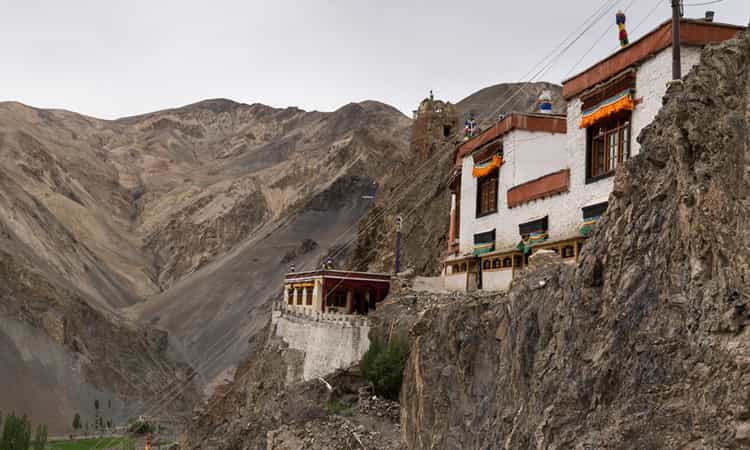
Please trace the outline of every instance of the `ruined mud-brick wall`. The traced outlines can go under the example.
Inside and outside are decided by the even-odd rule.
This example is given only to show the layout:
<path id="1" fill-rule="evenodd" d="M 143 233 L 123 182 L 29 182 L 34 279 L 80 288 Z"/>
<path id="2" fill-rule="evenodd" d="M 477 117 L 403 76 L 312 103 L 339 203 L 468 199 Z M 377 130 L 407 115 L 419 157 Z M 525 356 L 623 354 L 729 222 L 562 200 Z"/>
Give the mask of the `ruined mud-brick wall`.
<path id="1" fill-rule="evenodd" d="M 458 130 L 457 113 L 455 107 L 449 102 L 444 102 L 439 100 L 425 99 L 420 105 L 413 122 L 410 146 L 410 150 L 413 155 L 418 155 L 420 160 L 433 156 L 438 149 L 441 142 L 449 142 L 461 130 Z"/>
<path id="2" fill-rule="evenodd" d="M 366 318 L 331 314 L 294 313 L 290 311 L 274 311 L 272 317 L 272 332 L 275 337 L 281 339 L 290 349 L 299 351 L 304 355 L 301 367 L 292 368 L 287 375 L 287 383 L 292 383 L 300 380 L 305 381 L 330 374 L 338 370 L 347 368 L 359 362 L 370 345 L 369 336 L 370 324 Z"/>

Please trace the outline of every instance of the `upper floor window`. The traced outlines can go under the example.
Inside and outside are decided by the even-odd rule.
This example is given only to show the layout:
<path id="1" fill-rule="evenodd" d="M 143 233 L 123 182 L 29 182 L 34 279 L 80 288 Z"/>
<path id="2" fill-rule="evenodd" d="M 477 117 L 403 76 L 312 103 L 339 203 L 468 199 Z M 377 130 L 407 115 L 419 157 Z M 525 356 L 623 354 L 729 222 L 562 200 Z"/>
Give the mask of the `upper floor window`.
<path id="1" fill-rule="evenodd" d="M 497 212 L 498 194 L 498 170 L 495 170 L 487 175 L 477 179 L 477 209 L 476 216 L 478 217 Z"/>
<path id="2" fill-rule="evenodd" d="M 629 157 L 630 149 L 630 135 L 631 111 L 624 111 L 611 117 L 596 123 L 587 129 L 588 140 L 587 145 L 587 181 L 593 181 L 613 174 L 617 167 L 623 163 Z"/>

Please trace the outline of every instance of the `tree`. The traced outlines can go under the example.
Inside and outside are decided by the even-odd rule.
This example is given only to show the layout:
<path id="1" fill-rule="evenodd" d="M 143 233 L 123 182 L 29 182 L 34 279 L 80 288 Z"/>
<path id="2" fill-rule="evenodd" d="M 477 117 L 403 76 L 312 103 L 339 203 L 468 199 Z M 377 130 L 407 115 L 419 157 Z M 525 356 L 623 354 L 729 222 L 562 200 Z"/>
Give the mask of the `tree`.
<path id="1" fill-rule="evenodd" d="M 47 442 L 48 434 L 47 425 L 38 425 L 33 445 L 33 450 L 45 450 Z"/>
<path id="2" fill-rule="evenodd" d="M 27 416 L 19 417 L 14 414 L 5 417 L 2 435 L 0 438 L 0 450 L 28 450 L 31 438 L 31 423 Z"/>
<path id="3" fill-rule="evenodd" d="M 76 431 L 80 430 L 82 427 L 81 418 L 79 413 L 76 413 L 73 420 L 72 425 L 73 429 Z"/>
<path id="4" fill-rule="evenodd" d="M 394 337 L 391 341 L 385 344 L 378 340 L 374 340 L 363 357 L 361 363 L 362 374 L 373 385 L 375 392 L 388 398 L 396 400 L 400 392 L 403 379 L 403 373 L 409 353 L 409 349 L 407 341 L 398 337 Z"/>

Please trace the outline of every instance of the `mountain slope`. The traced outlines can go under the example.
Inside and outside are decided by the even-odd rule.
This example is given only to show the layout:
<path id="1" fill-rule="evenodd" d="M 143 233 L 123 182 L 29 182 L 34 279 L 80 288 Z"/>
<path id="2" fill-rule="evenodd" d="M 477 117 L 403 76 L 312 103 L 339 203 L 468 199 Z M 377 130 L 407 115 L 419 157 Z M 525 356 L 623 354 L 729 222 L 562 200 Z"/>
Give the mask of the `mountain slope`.
<path id="1" fill-rule="evenodd" d="M 504 83 L 491 86 L 480 90 L 468 96 L 457 103 L 456 107 L 462 114 L 462 119 L 473 115 L 481 128 L 487 128 L 496 122 L 501 115 L 511 112 L 521 112 L 536 111 L 538 98 L 544 90 L 548 90 L 552 93 L 553 112 L 565 114 L 566 102 L 562 97 L 561 86 L 546 82 L 531 82 L 529 83 Z"/>
<path id="2" fill-rule="evenodd" d="M 16 103 L 0 103 L 0 249 L 3 255 L 1 319 L 4 374 L 19 382 L 16 396 L 0 398 L 0 410 L 30 411 L 62 433 L 75 410 L 92 415 L 93 397 L 117 399 L 120 419 L 133 413 L 139 399 L 151 399 L 171 382 L 187 384 L 177 404 L 184 406 L 196 397 L 192 380 L 201 385 L 235 363 L 248 349 L 248 341 L 266 319 L 268 302 L 276 296 L 279 279 L 293 261 L 300 267 L 315 267 L 330 247 L 353 235 L 354 226 L 372 205 L 361 197 L 390 176 L 389 169 L 406 158 L 409 120 L 390 106 L 371 101 L 347 105 L 332 113 L 306 112 L 295 108 L 277 109 L 220 99 L 108 122 L 65 111 L 39 110 Z M 149 383 L 150 389 L 128 387 L 111 373 Z M 313 252 L 299 251 L 303 240 L 314 238 Z M 24 401 L 34 389 L 38 403 L 32 410 Z M 180 361 L 188 361 L 197 371 L 197 380 Z M 47 406 L 56 401 L 60 415 Z M 169 339 L 154 326 L 170 331 Z"/>

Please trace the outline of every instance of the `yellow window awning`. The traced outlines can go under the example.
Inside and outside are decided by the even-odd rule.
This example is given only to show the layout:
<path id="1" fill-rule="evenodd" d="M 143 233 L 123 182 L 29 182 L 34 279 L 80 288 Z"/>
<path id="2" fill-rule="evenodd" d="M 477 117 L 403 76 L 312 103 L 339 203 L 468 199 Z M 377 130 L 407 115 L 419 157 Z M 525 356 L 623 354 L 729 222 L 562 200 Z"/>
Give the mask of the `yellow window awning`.
<path id="1" fill-rule="evenodd" d="M 628 110 L 633 111 L 635 107 L 635 102 L 632 94 L 632 90 L 628 89 L 619 94 L 604 101 L 592 108 L 583 112 L 582 118 L 580 124 L 580 128 L 586 128 L 621 111 Z"/>
<path id="2" fill-rule="evenodd" d="M 476 178 L 482 177 L 488 175 L 495 169 L 499 168 L 503 163 L 503 159 L 500 155 L 496 154 L 489 160 L 480 164 L 476 164 L 472 170 L 472 176 Z"/>

